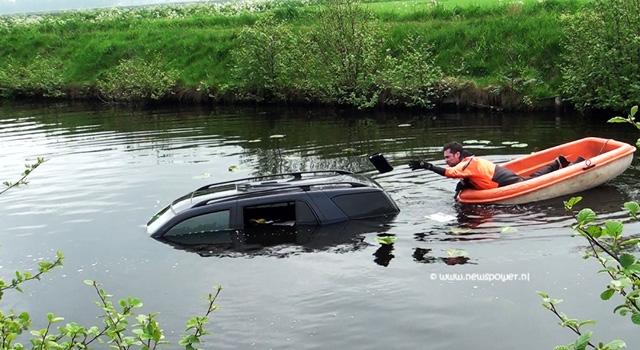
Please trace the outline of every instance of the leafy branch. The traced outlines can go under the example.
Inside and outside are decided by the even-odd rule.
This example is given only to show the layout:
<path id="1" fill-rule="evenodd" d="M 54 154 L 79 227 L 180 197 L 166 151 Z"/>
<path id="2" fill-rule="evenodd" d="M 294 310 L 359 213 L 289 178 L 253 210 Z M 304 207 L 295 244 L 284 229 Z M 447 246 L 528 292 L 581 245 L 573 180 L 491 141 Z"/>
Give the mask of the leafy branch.
<path id="1" fill-rule="evenodd" d="M 41 157 L 38 157 L 36 163 L 30 164 L 25 164 L 25 168 L 26 168 L 22 174 L 21 173 L 22 177 L 17 181 L 13 183 L 8 181 L 2 182 L 6 187 L 4 190 L 0 191 L 0 195 L 12 188 L 28 184 L 26 179 L 31 173 L 35 169 L 46 161 L 48 161 Z"/>
<path id="2" fill-rule="evenodd" d="M 582 197 L 573 197 L 564 202 L 565 209 L 571 213 L 576 222 L 571 228 L 589 242 L 585 258 L 595 258 L 602 266 L 599 274 L 606 274 L 612 279 L 600 296 L 601 300 L 608 300 L 618 293 L 623 299 L 622 303 L 616 306 L 613 311 L 623 316 L 631 315 L 630 319 L 633 324 L 640 325 L 640 259 L 630 252 L 631 248 L 640 248 L 640 238 L 623 236 L 624 223 L 617 220 L 606 220 L 603 225 L 596 224 L 596 213 L 591 209 L 587 208 L 580 210 L 577 214 L 573 212 L 574 206 L 581 201 Z M 559 312 L 555 306 L 563 301 L 559 299 L 553 299 L 543 292 L 537 292 L 543 299 L 542 305 L 553 313 L 561 320 L 560 325 L 568 328 L 578 335 L 578 339 L 574 343 L 564 346 L 557 346 L 555 350 L 583 350 L 589 347 L 600 350 L 614 350 L 626 348 L 626 344 L 621 340 L 614 340 L 607 344 L 599 343 L 595 345 L 590 342 L 592 331 L 581 332 L 580 327 L 587 324 L 595 324 L 595 320 L 578 321 L 577 319 L 570 319 L 564 314 Z M 640 130 L 640 123 L 635 121 L 635 116 L 638 111 L 638 105 L 632 107 L 629 115 L 625 118 L 619 116 L 609 119 L 608 123 L 630 123 Z M 625 202 L 622 207 L 632 219 L 639 221 L 640 205 L 636 202 Z M 637 143 L 640 148 L 640 138 Z"/>
<path id="3" fill-rule="evenodd" d="M 611 281 L 599 297 L 603 300 L 609 300 L 617 293 L 623 297 L 623 302 L 614 308 L 614 313 L 619 313 L 623 316 L 630 314 L 632 323 L 640 325 L 640 260 L 632 254 L 622 251 L 629 247 L 639 246 L 640 238 L 626 238 L 622 236 L 623 226 L 622 222 L 615 220 L 607 220 L 603 226 L 595 224 L 596 214 L 590 209 L 586 208 L 573 215 L 577 223 L 572 226 L 574 230 L 588 241 L 589 245 L 585 258 L 593 257 L 604 267 L 598 272 L 609 274 Z M 580 321 L 568 318 L 565 314 L 559 312 L 555 306 L 563 301 L 559 299 L 553 299 L 543 292 L 537 292 L 543 299 L 543 306 L 552 312 L 561 320 L 560 325 L 570 329 L 579 336 L 575 342 L 563 347 L 556 347 L 556 350 L 570 349 L 583 350 L 588 346 L 594 349 L 605 350 L 613 350 L 625 348 L 626 344 L 620 340 L 614 340 L 607 344 L 600 343 L 596 345 L 590 342 L 592 331 L 581 332 L 580 327 L 587 324 L 595 324 L 595 320 Z M 626 202 L 623 207 L 631 217 L 637 220 L 640 207 L 637 202 Z M 563 203 L 570 212 L 576 204 L 581 201 L 582 197 L 574 197 Z"/>
<path id="4" fill-rule="evenodd" d="M 129 297 L 118 301 L 119 311 L 114 305 L 109 296 L 96 281 L 86 280 L 85 284 L 93 287 L 100 298 L 95 304 L 102 310 L 103 326 L 83 327 L 74 322 L 68 323 L 63 327 L 55 327 L 56 323 L 64 321 L 64 317 L 58 317 L 51 313 L 46 314 L 47 323 L 43 329 L 33 330 L 31 316 L 26 312 L 16 313 L 12 310 L 6 313 L 0 310 L 0 349 L 22 350 L 26 347 L 17 340 L 27 332 L 32 336 L 28 339 L 34 349 L 40 350 L 79 349 L 89 349 L 94 342 L 107 343 L 114 349 L 127 350 L 136 347 L 146 350 L 156 349 L 160 344 L 170 344 L 164 338 L 163 332 L 156 320 L 157 313 L 135 315 L 133 310 L 143 305 L 140 299 Z M 193 330 L 193 334 L 183 335 L 179 343 L 188 350 L 195 350 L 194 344 L 200 344 L 202 337 L 209 334 L 204 328 L 208 323 L 210 314 L 218 308 L 214 304 L 222 288 L 218 286 L 215 294 L 209 294 L 207 310 L 204 316 L 192 318 L 187 322 L 186 332 Z M 9 284 L 0 276 L 0 302 L 5 291 L 11 289 L 22 292 L 21 285 L 27 281 L 40 280 L 41 276 L 56 267 L 62 266 L 63 254 L 57 251 L 56 259 L 51 262 L 43 261 L 38 263 L 38 272 L 34 274 L 27 272 L 15 271 L 15 276 Z M 39 157 L 36 163 L 27 165 L 21 179 L 14 183 L 4 182 L 7 188 L 0 192 L 2 194 L 11 188 L 27 184 L 26 177 L 46 160 Z M 135 318 L 135 323 L 130 323 L 131 318 Z"/>
<path id="5" fill-rule="evenodd" d="M 638 105 L 636 105 L 631 108 L 630 113 L 625 119 L 625 117 L 617 116 L 608 120 L 608 123 L 629 123 L 633 125 L 638 129 L 640 130 L 640 122 L 636 122 L 635 120 L 635 116 L 638 111 Z M 640 148 L 640 137 L 636 142 L 636 146 Z"/>

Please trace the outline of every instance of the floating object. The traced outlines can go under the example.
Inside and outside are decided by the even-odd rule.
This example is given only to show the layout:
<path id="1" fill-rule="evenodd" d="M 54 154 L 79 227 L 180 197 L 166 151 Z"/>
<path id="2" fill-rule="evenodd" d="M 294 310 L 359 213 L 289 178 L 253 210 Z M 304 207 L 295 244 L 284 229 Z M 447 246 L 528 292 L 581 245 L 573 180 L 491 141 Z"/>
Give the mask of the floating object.
<path id="1" fill-rule="evenodd" d="M 379 153 L 376 153 L 369 156 L 369 159 L 380 173 L 384 173 L 389 172 L 393 170 L 393 168 L 388 162 L 385 158 L 383 154 Z"/>
<path id="2" fill-rule="evenodd" d="M 377 243 L 382 244 L 389 245 L 395 243 L 397 239 L 397 236 L 393 235 L 386 235 L 384 236 L 380 236 L 376 237 L 376 239 Z"/>
<path id="3" fill-rule="evenodd" d="M 460 203 L 483 204 L 519 204 L 540 201 L 573 194 L 599 186 L 621 174 L 628 168 L 632 161 L 636 148 L 626 143 L 611 139 L 588 137 L 550 148 L 506 162 L 500 165 L 513 171 L 520 176 L 526 177 L 555 161 L 558 156 L 563 155 L 570 161 L 575 161 L 578 157 L 582 157 L 586 160 L 572 164 L 547 174 L 507 186 L 486 190 L 464 189 L 457 198 Z"/>
<path id="4" fill-rule="evenodd" d="M 448 249 L 446 252 L 449 257 L 465 257 L 469 255 L 468 252 L 462 249 Z"/>
<path id="5" fill-rule="evenodd" d="M 511 144 L 511 147 L 516 148 L 523 148 L 528 146 L 528 144 L 524 143 L 518 143 L 514 144 Z"/>
<path id="6" fill-rule="evenodd" d="M 454 235 L 463 235 L 471 233 L 472 230 L 469 228 L 453 228 L 449 231 Z"/>
<path id="7" fill-rule="evenodd" d="M 437 213 L 425 216 L 425 218 L 428 218 L 435 221 L 442 222 L 446 222 L 451 221 L 457 219 L 454 216 L 442 213 L 443 212 L 439 212 Z"/>
<path id="8" fill-rule="evenodd" d="M 271 139 L 275 139 L 284 138 L 285 136 L 286 135 L 279 134 L 275 134 L 270 136 Z"/>
<path id="9" fill-rule="evenodd" d="M 477 140 L 474 139 L 470 140 L 464 140 L 463 143 L 466 144 L 482 144 L 487 145 L 491 143 L 491 141 L 487 140 Z"/>

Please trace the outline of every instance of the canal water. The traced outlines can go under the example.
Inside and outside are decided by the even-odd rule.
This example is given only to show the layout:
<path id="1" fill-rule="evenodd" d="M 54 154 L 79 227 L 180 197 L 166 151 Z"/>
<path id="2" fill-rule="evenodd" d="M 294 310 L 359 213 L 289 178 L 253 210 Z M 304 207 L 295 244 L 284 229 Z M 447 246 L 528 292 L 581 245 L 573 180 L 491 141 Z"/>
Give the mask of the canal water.
<path id="1" fill-rule="evenodd" d="M 141 110 L 97 106 L 35 105 L 5 105 L 0 107 L 1 181 L 16 181 L 27 164 L 42 156 L 48 160 L 28 177 L 29 184 L 0 195 L 0 275 L 9 280 L 15 270 L 33 270 L 39 261 L 53 259 L 58 250 L 65 254 L 64 266 L 23 287 L 24 293 L 7 292 L 0 302 L 1 310 L 30 311 L 35 327 L 43 327 L 47 311 L 87 326 L 101 324 L 97 295 L 83 280 L 96 280 L 116 300 L 130 296 L 142 298 L 144 305 L 140 312 L 159 312 L 158 319 L 174 349 L 188 318 L 205 313 L 205 297 L 217 285 L 223 286 L 203 347 L 214 349 L 548 349 L 575 341 L 574 333 L 558 326 L 556 317 L 541 306 L 538 290 L 564 300 L 559 310 L 576 319 L 596 319 L 594 341 L 625 340 L 629 348 L 640 348 L 640 335 L 630 321 L 611 312 L 620 300 L 604 302 L 598 297 L 609 281 L 595 260 L 582 259 L 587 242 L 571 233 L 572 218 L 563 210 L 563 199 L 513 206 L 461 206 L 452 199 L 456 182 L 425 171 L 411 171 L 406 165 L 410 159 L 423 158 L 443 166 L 441 146 L 452 140 L 464 142 L 473 153 L 499 163 L 542 149 L 586 136 L 600 136 L 632 143 L 640 136 L 632 126 L 606 123 L 606 119 L 554 114 L 495 114 L 369 113 L 310 109 L 200 108 Z M 304 246 L 291 239 L 279 241 L 275 236 L 267 247 L 241 251 L 167 245 L 146 236 L 145 223 L 161 208 L 179 196 L 210 183 L 263 174 L 314 169 L 340 169 L 366 174 L 382 184 L 401 208 L 400 215 L 383 225 L 336 229 L 335 238 Z M 626 201 L 640 200 L 638 155 L 625 173 L 601 187 L 580 194 L 585 199 L 577 206 L 594 208 L 599 218 L 625 220 L 625 234 L 638 234 L 640 225 L 629 220 L 620 206 Z M 377 174 L 366 155 L 381 151 L 396 169 L 386 174 Z M 394 237 L 394 244 L 382 243 L 379 237 Z"/>

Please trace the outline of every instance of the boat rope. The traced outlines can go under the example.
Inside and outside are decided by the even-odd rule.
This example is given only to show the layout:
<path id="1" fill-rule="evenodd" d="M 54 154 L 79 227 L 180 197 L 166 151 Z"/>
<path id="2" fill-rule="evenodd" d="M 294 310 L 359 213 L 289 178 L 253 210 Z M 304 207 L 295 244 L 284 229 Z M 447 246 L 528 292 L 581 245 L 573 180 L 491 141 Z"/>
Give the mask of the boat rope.
<path id="1" fill-rule="evenodd" d="M 597 155 L 603 154 L 602 153 L 603 149 L 605 148 L 607 144 L 611 139 L 607 139 L 600 150 Z"/>

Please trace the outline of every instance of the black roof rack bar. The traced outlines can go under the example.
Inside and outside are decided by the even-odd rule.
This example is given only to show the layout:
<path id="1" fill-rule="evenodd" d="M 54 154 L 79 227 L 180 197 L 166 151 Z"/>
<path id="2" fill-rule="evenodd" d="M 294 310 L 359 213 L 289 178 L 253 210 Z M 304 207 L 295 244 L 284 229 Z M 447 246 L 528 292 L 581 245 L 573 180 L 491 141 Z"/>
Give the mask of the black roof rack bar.
<path id="1" fill-rule="evenodd" d="M 233 197 L 241 198 L 246 197 L 253 195 L 258 194 L 269 192 L 276 192 L 285 190 L 296 189 L 300 189 L 304 191 L 309 191 L 312 186 L 328 186 L 345 184 L 354 187 L 366 187 L 368 185 L 357 182 L 352 182 L 349 181 L 345 182 L 334 182 L 318 184 L 311 184 L 297 185 L 293 184 L 289 186 L 281 187 L 275 187 L 260 189 L 255 191 L 251 191 L 223 196 L 205 200 L 197 203 L 192 207 L 199 207 L 207 204 L 213 201 L 217 201 Z"/>
<path id="2" fill-rule="evenodd" d="M 310 171 L 305 171 L 285 173 L 266 175 L 251 177 L 244 178 L 233 180 L 210 184 L 199 188 L 193 192 L 197 192 L 219 186 L 233 184 L 239 182 L 250 180 L 265 179 L 274 178 L 284 176 L 292 176 L 296 179 L 301 179 L 303 174 L 333 174 L 344 175 L 353 174 L 352 172 L 341 170 L 314 170 Z"/>

